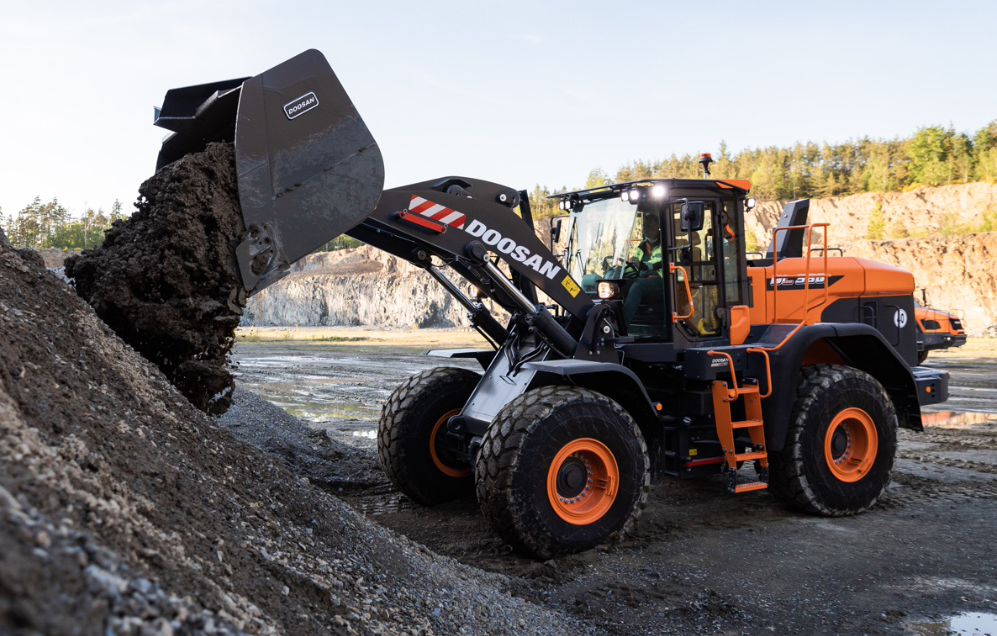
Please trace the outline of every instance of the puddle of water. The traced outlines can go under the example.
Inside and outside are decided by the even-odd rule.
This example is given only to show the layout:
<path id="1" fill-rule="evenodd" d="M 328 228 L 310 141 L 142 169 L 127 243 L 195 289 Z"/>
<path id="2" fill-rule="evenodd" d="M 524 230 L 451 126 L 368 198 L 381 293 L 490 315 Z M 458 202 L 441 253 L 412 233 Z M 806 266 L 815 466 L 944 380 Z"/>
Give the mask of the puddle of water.
<path id="1" fill-rule="evenodd" d="M 915 636 L 997 636 L 997 614 L 972 612 L 959 614 L 940 621 L 918 621 L 910 622 L 908 626 Z"/>
<path id="2" fill-rule="evenodd" d="M 986 428 L 997 426 L 997 413 L 966 411 L 940 411 L 936 412 L 922 412 L 922 421 L 925 426 L 956 429 L 971 428 Z"/>

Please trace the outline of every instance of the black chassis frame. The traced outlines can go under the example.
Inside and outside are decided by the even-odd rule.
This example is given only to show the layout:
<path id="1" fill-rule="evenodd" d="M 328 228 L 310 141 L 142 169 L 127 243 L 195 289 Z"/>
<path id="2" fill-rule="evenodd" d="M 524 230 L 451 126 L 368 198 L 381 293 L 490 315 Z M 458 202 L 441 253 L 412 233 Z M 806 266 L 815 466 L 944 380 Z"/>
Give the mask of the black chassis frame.
<path id="1" fill-rule="evenodd" d="M 716 433 L 711 387 L 714 379 L 731 381 L 730 369 L 710 350 L 731 353 L 738 378 L 759 378 L 766 392 L 764 358 L 746 351 L 751 346 L 775 346 L 788 334 L 793 325 L 756 325 L 743 345 L 731 346 L 728 336 L 694 340 L 673 327 L 670 338 L 642 341 L 616 335 L 613 303 L 594 302 L 584 322 L 567 320 L 579 342 L 573 356 L 546 345 L 542 333 L 513 316 L 508 329 L 509 337 L 497 352 L 437 351 L 433 355 L 479 358 L 486 374 L 458 417 L 452 419 L 448 430 L 455 455 L 471 461 L 491 421 L 505 404 L 530 389 L 557 384 L 587 387 L 618 401 L 636 420 L 649 444 L 655 476 L 694 477 L 717 473 L 722 455 Z M 883 384 L 897 407 L 901 426 L 921 430 L 920 404 L 944 401 L 947 396 L 947 375 L 923 369 L 911 370 L 904 359 L 908 352 L 890 344 L 875 326 L 851 321 L 804 326 L 779 351 L 771 353 L 772 396 L 763 402 L 768 449 L 778 450 L 783 447 L 805 354 L 814 343 L 824 340 L 847 363 L 868 372 Z M 642 180 L 593 190 L 558 195 L 573 207 L 600 198 L 613 197 L 634 187 L 645 189 L 662 182 L 671 195 L 658 206 L 659 214 L 674 198 L 731 197 L 738 200 L 737 213 L 743 216 L 743 190 L 718 186 L 711 180 Z M 746 260 L 741 259 L 737 280 L 742 300 L 751 296 Z M 675 244 L 671 223 L 661 223 L 668 244 Z M 667 312 L 672 310 L 673 291 L 665 293 Z"/>

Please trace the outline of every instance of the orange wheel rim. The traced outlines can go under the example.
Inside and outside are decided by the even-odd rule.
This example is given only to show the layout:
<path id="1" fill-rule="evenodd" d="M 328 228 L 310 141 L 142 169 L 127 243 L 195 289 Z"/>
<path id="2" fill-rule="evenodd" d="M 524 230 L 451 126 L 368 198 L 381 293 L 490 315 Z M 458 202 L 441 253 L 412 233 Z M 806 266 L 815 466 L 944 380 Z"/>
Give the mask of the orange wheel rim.
<path id="1" fill-rule="evenodd" d="M 619 484 L 619 471 L 614 455 L 604 443 L 590 438 L 580 438 L 566 444 L 557 454 L 551 463 L 547 478 L 547 492 L 552 508 L 561 519 L 573 525 L 585 525 L 593 523 L 603 517 L 611 507 L 617 495 Z"/>
<path id="2" fill-rule="evenodd" d="M 832 474 L 839 480 L 845 482 L 857 482 L 867 475 L 875 461 L 878 449 L 878 437 L 875 424 L 871 416 L 862 409 L 852 407 L 843 410 L 836 415 L 829 426 L 824 441 L 825 459 Z"/>
<path id="3" fill-rule="evenodd" d="M 437 435 L 442 426 L 453 416 L 459 413 L 461 409 L 454 409 L 443 414 L 435 424 L 432 429 L 429 441 L 429 448 L 432 460 L 437 469 L 446 475 L 456 478 L 468 477 L 471 473 L 471 469 L 467 467 L 462 468 L 458 467 L 453 467 L 443 462 L 437 453 L 436 446 Z"/>

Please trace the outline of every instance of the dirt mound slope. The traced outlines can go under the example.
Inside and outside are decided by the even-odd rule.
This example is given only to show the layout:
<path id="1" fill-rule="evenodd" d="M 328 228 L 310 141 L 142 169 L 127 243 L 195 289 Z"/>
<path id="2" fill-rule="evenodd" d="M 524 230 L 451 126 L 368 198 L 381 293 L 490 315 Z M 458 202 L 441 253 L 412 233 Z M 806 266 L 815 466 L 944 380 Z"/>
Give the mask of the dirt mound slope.
<path id="1" fill-rule="evenodd" d="M 503 592 L 505 577 L 485 574 L 436 555 L 368 521 L 341 502 L 243 442 L 185 400 L 160 371 L 119 340 L 71 290 L 36 259 L 0 245 L 0 427 L 0 634 L 227 634 L 244 632 L 258 634 L 520 634 L 592 633 L 586 628 Z"/>
<path id="2" fill-rule="evenodd" d="M 300 476 L 306 477 L 310 482 L 334 493 L 381 486 L 387 487 L 389 483 L 385 474 L 378 464 L 376 454 L 370 450 L 357 448 L 332 439 L 324 432 L 310 427 L 286 411 L 248 390 L 236 387 L 232 407 L 216 420 L 225 426 L 239 439 L 281 460 L 288 469 Z"/>
<path id="3" fill-rule="evenodd" d="M 245 300 L 234 252 L 245 231 L 238 200 L 234 156 L 230 144 L 212 144 L 202 153 L 192 154 L 160 170 L 140 187 L 138 209 L 129 219 L 114 223 L 101 247 L 66 260 L 66 275 L 74 279 L 77 292 L 118 335 L 148 359 L 153 361 L 195 406 L 211 413 L 221 413 L 228 407 L 234 383 L 226 364 Z"/>

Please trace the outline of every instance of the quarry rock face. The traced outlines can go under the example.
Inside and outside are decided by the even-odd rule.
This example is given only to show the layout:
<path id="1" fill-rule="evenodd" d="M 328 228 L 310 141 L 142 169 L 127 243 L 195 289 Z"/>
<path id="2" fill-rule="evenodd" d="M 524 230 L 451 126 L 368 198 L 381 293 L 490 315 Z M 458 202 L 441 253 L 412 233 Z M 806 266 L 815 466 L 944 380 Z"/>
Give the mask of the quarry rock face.
<path id="1" fill-rule="evenodd" d="M 912 190 L 908 192 L 875 193 L 811 200 L 810 222 L 830 222 L 830 245 L 844 247 L 845 255 L 872 259 L 905 268 L 914 274 L 918 300 L 923 288 L 929 305 L 962 315 L 969 336 L 997 335 L 997 246 L 994 232 L 938 236 L 946 227 L 981 225 L 986 215 L 997 210 L 997 184 L 975 183 Z M 420 268 L 366 245 L 359 249 L 313 254 L 296 265 L 290 275 L 249 300 L 243 325 L 333 325 L 391 328 L 433 327 L 440 328 L 467 326 L 466 311 Z M 746 215 L 746 225 L 764 250 L 786 202 L 763 202 Z M 880 214 L 887 235 L 903 226 L 907 232 L 925 235 L 919 238 L 868 240 L 870 216 Z"/>
<path id="2" fill-rule="evenodd" d="M 262 325 L 356 326 L 366 325 L 392 329 L 429 327 L 446 328 L 467 326 L 466 309 L 445 292 L 435 280 L 422 270 L 396 257 L 369 246 L 356 249 L 314 254 L 295 265 L 288 276 L 249 299 L 243 324 Z"/>
<path id="3" fill-rule="evenodd" d="M 867 193 L 841 197 L 811 199 L 809 214 L 809 222 L 829 222 L 829 244 L 833 246 L 858 240 L 903 238 L 903 233 L 915 238 L 936 236 L 947 229 L 953 230 L 960 228 L 978 229 L 987 214 L 997 215 L 997 184 L 977 182 L 933 187 L 922 186 L 908 191 Z M 746 214 L 746 229 L 755 235 L 762 248 L 768 245 L 786 201 L 759 202 L 754 211 Z M 870 222 L 881 217 L 884 233 L 882 237 L 870 236 Z"/>
<path id="4" fill-rule="evenodd" d="M 915 280 L 915 298 L 922 302 L 922 289 L 928 306 L 954 313 L 962 318 L 967 334 L 971 336 L 997 336 L 997 232 L 915 239 L 902 239 L 887 241 L 854 241 L 846 251 L 847 255 L 875 260 L 900 267 L 913 273 Z"/>

